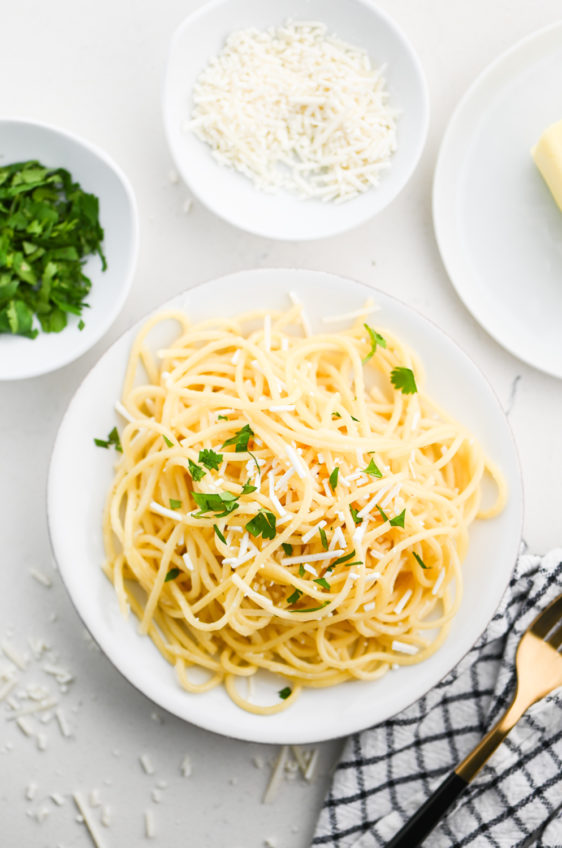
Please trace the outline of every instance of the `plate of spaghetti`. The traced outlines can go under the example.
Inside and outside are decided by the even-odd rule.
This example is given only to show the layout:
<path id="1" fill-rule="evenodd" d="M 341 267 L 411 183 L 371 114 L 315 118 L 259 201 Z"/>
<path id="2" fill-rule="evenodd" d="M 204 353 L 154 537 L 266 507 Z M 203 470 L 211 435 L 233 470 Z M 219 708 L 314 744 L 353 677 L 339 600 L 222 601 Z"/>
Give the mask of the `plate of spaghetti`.
<path id="1" fill-rule="evenodd" d="M 107 351 L 78 389 L 63 419 L 53 452 L 48 485 L 48 517 L 53 548 L 63 580 L 86 627 L 117 669 L 144 694 L 177 716 L 215 732 L 260 742 L 305 743 L 341 736 L 386 719 L 414 701 L 445 676 L 474 643 L 493 614 L 510 577 L 521 537 L 522 497 L 518 458 L 507 420 L 490 386 L 471 360 L 436 326 L 394 298 L 356 282 L 322 272 L 277 269 L 239 272 L 188 290 L 131 329 Z"/>

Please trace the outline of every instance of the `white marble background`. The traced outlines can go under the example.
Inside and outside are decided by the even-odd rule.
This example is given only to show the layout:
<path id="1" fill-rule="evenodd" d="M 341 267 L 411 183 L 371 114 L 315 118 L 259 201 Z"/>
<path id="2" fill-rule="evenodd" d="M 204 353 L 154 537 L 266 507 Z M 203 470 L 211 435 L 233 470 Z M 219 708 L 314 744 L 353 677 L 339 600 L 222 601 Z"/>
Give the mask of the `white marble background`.
<path id="1" fill-rule="evenodd" d="M 153 810 L 157 836 L 147 843 L 174 848 L 258 848 L 269 843 L 280 848 L 306 848 L 340 743 L 321 744 L 319 778 L 311 786 L 298 779 L 284 783 L 270 806 L 260 803 L 276 748 L 225 740 L 161 713 L 125 682 L 83 636 L 82 627 L 51 563 L 45 513 L 45 486 L 50 451 L 59 421 L 79 381 L 115 337 L 139 317 L 167 298 L 200 281 L 242 268 L 296 265 L 346 274 L 399 296 L 448 330 L 472 356 L 488 377 L 509 414 L 520 451 L 526 499 L 524 536 L 530 550 L 541 553 L 561 543 L 562 399 L 561 383 L 526 366 L 498 346 L 473 320 L 455 294 L 438 256 L 431 222 L 431 183 L 439 143 L 453 107 L 478 72 L 513 42 L 562 16 L 561 0 L 472 0 L 378 0 L 403 28 L 418 51 L 428 79 L 432 114 L 428 143 L 414 178 L 391 207 L 363 227 L 327 242 L 280 244 L 243 234 L 215 218 L 198 203 L 185 215 L 186 188 L 169 180 L 171 164 L 160 118 L 160 94 L 168 42 L 175 27 L 200 0 L 98 0 L 94 2 L 20 0 L 2 4 L 0 66 L 0 115 L 31 117 L 58 124 L 89 138 L 112 154 L 134 183 L 140 208 L 142 244 L 134 288 L 119 319 L 105 338 L 80 361 L 45 377 L 0 386 L 1 542 L 0 636 L 31 656 L 27 669 L 20 673 L 21 686 L 48 681 L 56 692 L 72 735 L 64 739 L 54 720 L 43 726 L 34 719 L 40 738 L 27 738 L 0 704 L 0 844 L 5 848 L 86 848 L 91 842 L 70 799 L 71 791 L 98 792 L 111 822 L 107 829 L 99 824 L 102 807 L 92 812 L 107 847 L 144 845 L 144 810 Z M 52 647 L 52 662 L 70 670 L 75 679 L 67 685 L 44 673 L 25 643 L 28 636 L 43 638 Z M 34 566 L 52 578 L 52 588 L 41 586 L 28 573 Z M 192 777 L 182 777 L 178 768 L 185 753 L 193 763 Z M 156 772 L 146 775 L 137 757 L 147 752 Z M 25 798 L 30 781 L 38 784 L 34 799 Z M 48 797 L 60 792 L 61 806 Z"/>

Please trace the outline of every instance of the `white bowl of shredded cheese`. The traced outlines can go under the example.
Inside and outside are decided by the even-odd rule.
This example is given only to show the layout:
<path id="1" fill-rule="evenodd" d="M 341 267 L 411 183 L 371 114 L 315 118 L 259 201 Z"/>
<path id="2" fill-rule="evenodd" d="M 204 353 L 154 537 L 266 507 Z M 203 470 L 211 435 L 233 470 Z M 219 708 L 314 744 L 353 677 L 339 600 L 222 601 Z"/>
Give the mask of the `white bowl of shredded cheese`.
<path id="1" fill-rule="evenodd" d="M 164 122 L 169 146 L 178 171 L 193 193 L 218 216 L 243 229 L 265 237 L 287 240 L 307 240 L 331 236 L 360 225 L 387 206 L 405 185 L 415 168 L 425 143 L 428 123 L 428 98 L 423 72 L 414 50 L 393 21 L 366 0 L 348 0 L 344 5 L 322 0 L 289 0 L 281 7 L 273 0 L 215 0 L 187 18 L 177 29 L 171 44 L 164 90 Z"/>

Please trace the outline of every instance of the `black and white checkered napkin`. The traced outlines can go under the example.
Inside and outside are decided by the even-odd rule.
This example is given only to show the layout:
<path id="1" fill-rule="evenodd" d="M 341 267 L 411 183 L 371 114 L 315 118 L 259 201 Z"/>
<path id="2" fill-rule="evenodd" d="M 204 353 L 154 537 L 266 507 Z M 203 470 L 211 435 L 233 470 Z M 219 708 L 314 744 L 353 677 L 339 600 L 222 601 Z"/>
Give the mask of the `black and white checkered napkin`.
<path id="1" fill-rule="evenodd" d="M 562 591 L 562 548 L 543 556 L 521 555 L 508 588 L 497 611 L 484 634 L 457 667 L 427 695 L 389 721 L 349 738 L 320 816 L 312 846 L 336 848 L 382 848 L 447 775 L 477 743 L 507 707 L 515 689 L 515 650 L 522 634 L 537 613 Z M 457 803 L 426 840 L 428 848 L 493 848 L 562 848 L 562 688 L 531 707 Z"/>

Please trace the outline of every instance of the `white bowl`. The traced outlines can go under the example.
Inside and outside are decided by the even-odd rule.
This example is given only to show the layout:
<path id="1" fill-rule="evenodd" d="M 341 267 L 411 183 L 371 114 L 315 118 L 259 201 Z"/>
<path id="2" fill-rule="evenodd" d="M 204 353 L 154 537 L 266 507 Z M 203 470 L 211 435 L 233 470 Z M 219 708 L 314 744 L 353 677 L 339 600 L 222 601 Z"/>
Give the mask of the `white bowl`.
<path id="1" fill-rule="evenodd" d="M 213 0 L 182 22 L 172 39 L 165 81 L 163 107 L 165 128 L 172 155 L 179 173 L 196 196 L 216 214 L 240 228 L 265 237 L 298 241 L 331 236 L 359 225 L 386 207 L 407 182 L 417 163 L 424 145 L 428 124 L 428 99 L 425 79 L 419 61 L 410 44 L 394 22 L 368 0 L 283 0 Z M 300 199 L 287 193 L 271 195 L 258 190 L 248 178 L 215 162 L 209 147 L 183 127 L 191 112 L 191 94 L 195 81 L 210 59 L 220 51 L 227 35 L 233 31 L 252 26 L 262 29 L 288 20 L 318 20 L 327 24 L 329 30 L 350 43 L 365 48 L 376 66 L 384 65 L 391 105 L 401 112 L 398 124 L 398 148 L 378 186 L 350 201 L 339 204 Z"/>
<path id="2" fill-rule="evenodd" d="M 172 668 L 147 637 L 139 636 L 137 620 L 122 618 L 114 589 L 101 570 L 104 554 L 101 524 L 103 505 L 113 479 L 114 452 L 100 451 L 92 441 L 123 423 L 114 410 L 114 403 L 121 395 L 122 383 L 133 338 L 139 327 L 133 327 L 106 352 L 78 389 L 63 419 L 52 454 L 48 485 L 48 520 L 53 549 L 64 583 L 86 627 L 118 670 L 145 695 L 175 715 L 207 729 L 238 738 L 261 742 L 306 743 L 345 735 L 389 718 L 426 693 L 465 655 L 489 622 L 508 583 L 518 552 L 522 517 L 522 493 L 518 458 L 507 419 L 500 404 L 481 372 L 447 335 L 415 311 L 391 297 L 359 283 L 323 272 L 277 269 L 239 272 L 192 289 L 161 308 L 185 308 L 194 321 L 210 318 L 219 303 L 221 316 L 235 315 L 249 309 L 288 307 L 287 290 L 294 290 L 303 301 L 314 330 L 326 332 L 320 318 L 359 308 L 371 294 L 381 309 L 376 313 L 378 325 L 390 328 L 420 354 L 427 373 L 426 387 L 433 399 L 470 428 L 506 476 L 510 496 L 505 510 L 494 519 L 476 522 L 471 528 L 469 551 L 463 566 L 464 586 L 462 602 L 445 643 L 424 663 L 402 668 L 372 682 L 352 681 L 326 689 L 307 689 L 287 711 L 269 716 L 252 715 L 235 706 L 221 686 L 203 694 L 189 694 L 180 687 Z M 161 335 L 155 343 L 163 347 L 177 335 L 177 325 L 173 321 L 169 340 Z"/>
<path id="3" fill-rule="evenodd" d="M 96 255 L 89 256 L 83 270 L 92 282 L 92 288 L 86 299 L 91 308 L 84 308 L 81 316 L 85 325 L 83 331 L 78 329 L 79 317 L 68 315 L 68 325 L 59 333 L 40 333 L 34 340 L 0 333 L 0 381 L 32 377 L 52 371 L 69 363 L 90 349 L 109 328 L 121 309 L 131 285 L 138 251 L 138 218 L 134 194 L 126 176 L 108 155 L 90 143 L 67 131 L 37 121 L 0 118 L 0 166 L 35 158 L 47 167 L 65 167 L 85 191 L 97 195 L 100 205 L 100 222 L 105 232 L 102 246 L 107 259 L 107 270 L 102 272 L 100 258 Z"/>

